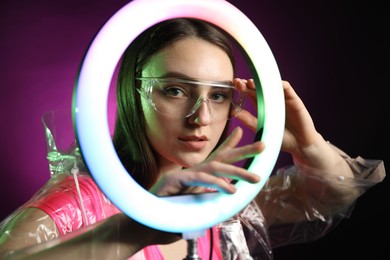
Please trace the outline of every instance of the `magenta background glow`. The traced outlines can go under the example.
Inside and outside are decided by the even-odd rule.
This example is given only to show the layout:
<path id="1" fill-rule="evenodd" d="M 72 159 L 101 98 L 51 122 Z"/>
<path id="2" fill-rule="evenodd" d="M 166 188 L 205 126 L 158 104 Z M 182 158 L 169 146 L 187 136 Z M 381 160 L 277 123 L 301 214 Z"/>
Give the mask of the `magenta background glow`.
<path id="1" fill-rule="evenodd" d="M 346 1 L 324 2 L 305 0 L 295 3 L 287 1 L 230 0 L 258 26 L 274 53 L 283 79 L 289 80 L 303 99 L 312 115 L 318 130 L 329 140 L 342 148 L 352 156 L 360 155 L 367 158 L 384 159 L 387 167 L 389 155 L 387 151 L 389 102 L 386 94 L 389 75 L 388 63 L 384 56 L 388 46 L 384 39 L 388 30 L 387 19 L 389 8 L 377 3 L 351 4 Z M 120 0 L 109 1 L 97 0 L 91 1 L 61 0 L 11 1 L 7 0 L 0 3 L 0 90 L 0 132 L 0 196 L 1 200 L 0 217 L 3 218 L 31 197 L 50 177 L 46 157 L 46 147 L 41 120 L 42 114 L 48 110 L 70 108 L 74 83 L 81 61 L 89 43 L 105 21 L 128 1 Z M 351 219 L 345 222 L 325 238 L 311 244 L 275 250 L 275 259 L 330 259 L 335 252 L 342 258 L 375 259 L 387 252 L 387 240 L 381 238 L 389 228 L 387 204 L 390 188 L 387 180 L 375 187 L 359 200 Z"/>

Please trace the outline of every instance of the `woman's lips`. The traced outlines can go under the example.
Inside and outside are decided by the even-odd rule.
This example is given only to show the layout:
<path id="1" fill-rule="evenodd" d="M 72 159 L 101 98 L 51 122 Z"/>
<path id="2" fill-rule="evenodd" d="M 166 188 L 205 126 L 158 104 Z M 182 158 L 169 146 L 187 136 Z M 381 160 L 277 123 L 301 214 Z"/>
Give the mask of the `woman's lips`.
<path id="1" fill-rule="evenodd" d="M 204 136 L 185 136 L 177 138 L 184 144 L 184 145 L 192 150 L 200 150 L 204 148 L 208 143 L 208 138 Z"/>

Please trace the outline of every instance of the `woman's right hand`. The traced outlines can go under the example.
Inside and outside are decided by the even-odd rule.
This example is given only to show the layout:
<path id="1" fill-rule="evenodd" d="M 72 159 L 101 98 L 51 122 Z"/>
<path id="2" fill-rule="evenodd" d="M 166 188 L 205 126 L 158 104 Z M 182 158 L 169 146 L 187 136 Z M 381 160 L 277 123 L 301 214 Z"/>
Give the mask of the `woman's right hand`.
<path id="1" fill-rule="evenodd" d="M 259 176 L 233 164 L 244 159 L 252 157 L 264 150 L 264 144 L 260 141 L 240 147 L 237 146 L 243 135 L 243 130 L 238 126 L 225 141 L 203 162 L 199 164 L 182 170 L 169 172 L 165 173 L 155 185 L 149 191 L 158 196 L 168 196 L 198 193 L 203 193 L 214 189 L 222 192 L 231 194 L 236 191 L 236 187 L 231 183 L 226 180 L 228 179 L 241 180 L 256 184 L 260 180 Z"/>

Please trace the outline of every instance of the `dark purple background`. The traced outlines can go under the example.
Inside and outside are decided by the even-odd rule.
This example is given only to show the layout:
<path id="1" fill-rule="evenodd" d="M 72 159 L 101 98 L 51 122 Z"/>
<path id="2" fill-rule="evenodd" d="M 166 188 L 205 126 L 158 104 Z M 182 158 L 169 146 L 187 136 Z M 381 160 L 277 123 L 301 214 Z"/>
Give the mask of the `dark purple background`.
<path id="1" fill-rule="evenodd" d="M 388 9 L 374 2 L 350 5 L 345 1 L 296 1 L 284 1 L 230 0 L 256 24 L 268 42 L 275 55 L 283 79 L 289 80 L 303 99 L 312 115 L 318 129 L 324 137 L 354 156 L 360 155 L 364 157 L 388 160 L 387 146 L 389 99 L 386 95 L 389 81 L 388 64 L 384 58 L 389 44 L 387 40 L 388 28 Z M 3 0 L 0 5 L 0 80 L 1 84 L 0 101 L 1 132 L 0 137 L 0 167 L 1 171 L 0 192 L 1 203 L 0 215 L 2 219 L 32 196 L 34 192 L 46 182 L 49 175 L 41 117 L 45 111 L 70 107 L 73 87 L 80 63 L 90 41 L 106 20 L 128 1 L 120 0 L 111 1 L 95 0 L 38 0 L 34 1 L 20 0 L 15 1 Z M 380 254 L 387 254 L 390 215 L 388 211 L 389 187 L 387 180 L 369 191 L 359 201 L 351 219 L 345 221 L 325 238 L 311 244 L 275 250 L 276 259 L 379 259 Z"/>

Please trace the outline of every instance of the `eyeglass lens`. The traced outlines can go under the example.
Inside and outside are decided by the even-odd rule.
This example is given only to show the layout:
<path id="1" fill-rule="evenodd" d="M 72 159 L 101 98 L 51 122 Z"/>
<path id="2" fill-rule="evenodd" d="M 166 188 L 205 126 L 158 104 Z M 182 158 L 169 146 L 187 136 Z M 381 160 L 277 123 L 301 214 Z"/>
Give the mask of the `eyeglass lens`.
<path id="1" fill-rule="evenodd" d="M 149 102 L 152 102 L 152 106 L 159 112 L 172 117 L 183 118 L 191 116 L 198 110 L 201 105 L 206 105 L 210 111 L 211 115 L 214 120 L 228 120 L 235 116 L 241 109 L 244 100 L 243 95 L 233 87 L 217 87 L 200 85 L 201 83 L 197 84 L 180 81 L 181 82 L 169 81 L 160 81 L 157 79 L 153 79 L 148 85 L 147 93 Z"/>

